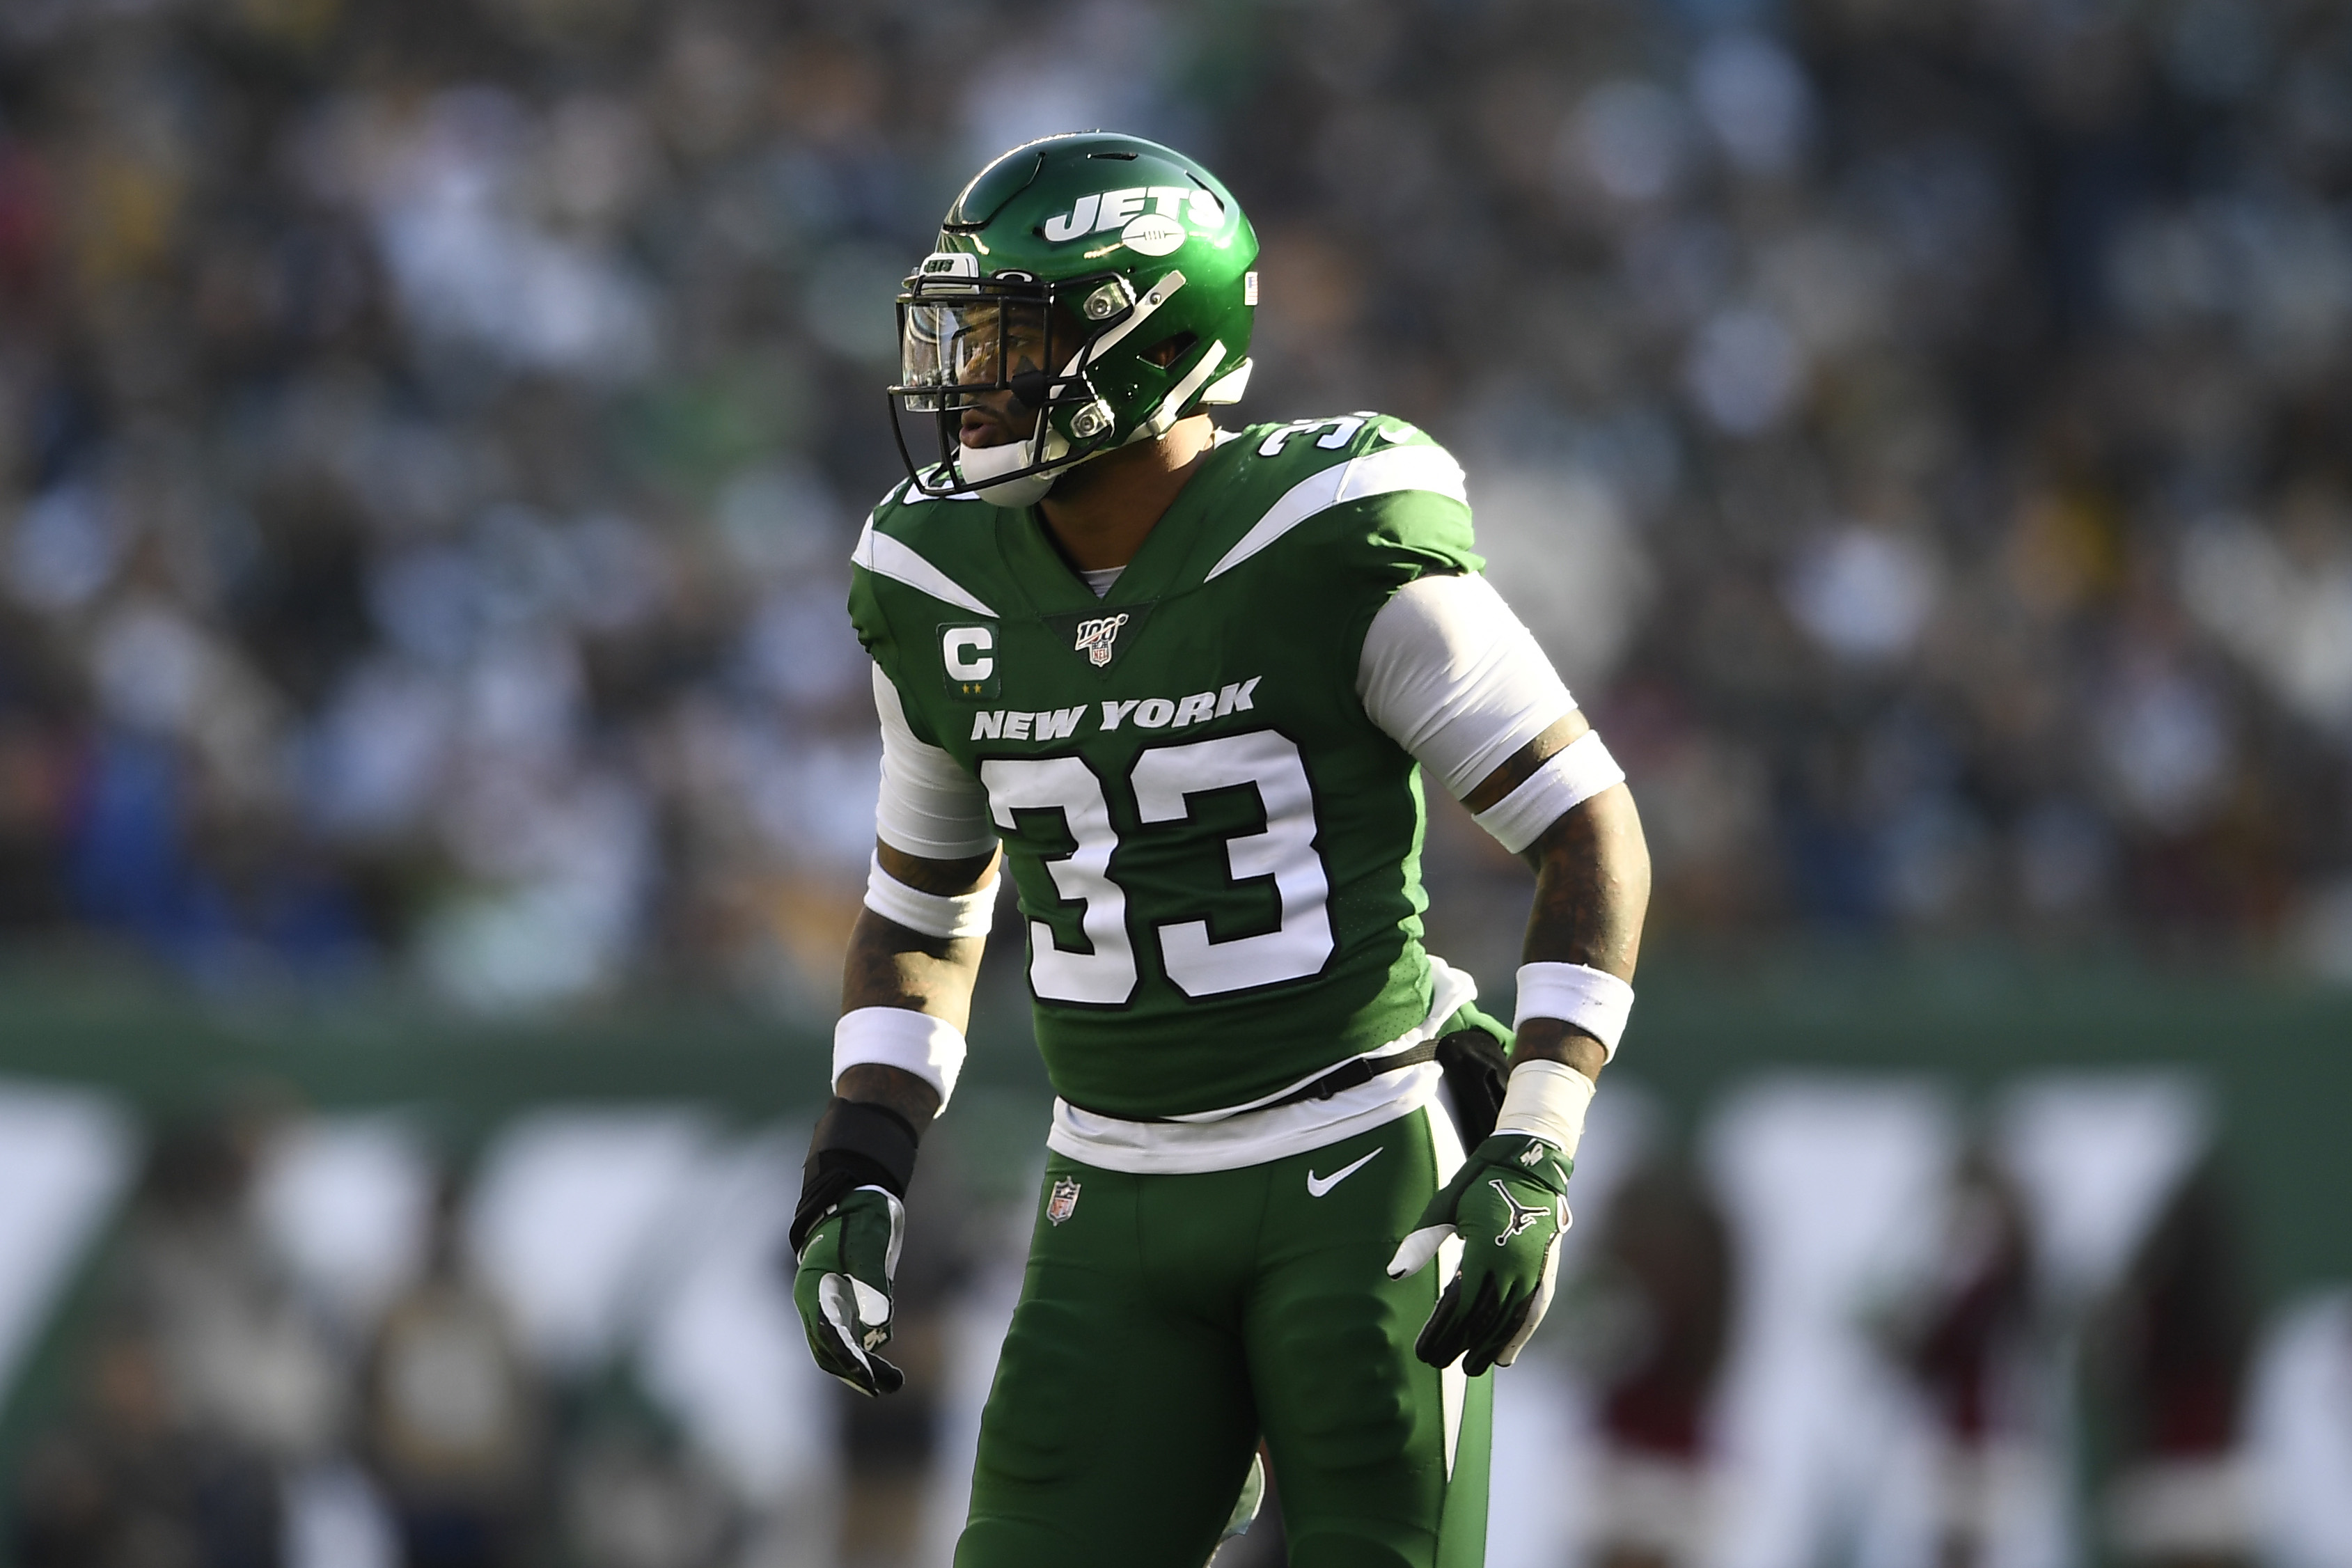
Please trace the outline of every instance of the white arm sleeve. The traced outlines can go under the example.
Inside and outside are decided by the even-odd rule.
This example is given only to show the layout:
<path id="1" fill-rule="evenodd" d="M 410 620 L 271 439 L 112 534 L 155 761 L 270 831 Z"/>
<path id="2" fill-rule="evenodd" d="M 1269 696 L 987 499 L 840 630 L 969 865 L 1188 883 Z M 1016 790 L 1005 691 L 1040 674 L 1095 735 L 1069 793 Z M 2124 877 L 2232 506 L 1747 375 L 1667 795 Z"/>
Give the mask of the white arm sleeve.
<path id="1" fill-rule="evenodd" d="M 1577 707 L 1534 638 L 1489 583 L 1479 575 L 1426 575 L 1400 588 L 1371 621 L 1360 657 L 1358 692 L 1368 714 L 1380 728 L 1439 778 L 1457 799 L 1465 795 L 1522 746 Z"/>
<path id="2" fill-rule="evenodd" d="M 873 670 L 873 686 L 883 746 L 880 788 L 877 814 L 877 835 L 882 841 L 908 854 L 931 859 L 956 860 L 987 853 L 997 846 L 984 787 L 941 749 L 921 741 L 910 729 L 895 688 L 877 664 Z"/>

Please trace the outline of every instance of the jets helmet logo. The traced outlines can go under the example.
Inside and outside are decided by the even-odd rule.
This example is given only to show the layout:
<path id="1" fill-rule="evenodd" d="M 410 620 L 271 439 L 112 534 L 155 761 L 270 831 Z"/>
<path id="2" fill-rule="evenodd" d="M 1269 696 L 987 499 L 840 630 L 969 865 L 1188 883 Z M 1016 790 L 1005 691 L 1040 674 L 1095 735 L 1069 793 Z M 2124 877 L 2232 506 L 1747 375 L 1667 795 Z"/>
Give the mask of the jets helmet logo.
<path id="1" fill-rule="evenodd" d="M 1108 666 L 1114 655 L 1114 646 L 1119 630 L 1130 618 L 1127 613 L 1081 620 L 1076 626 L 1075 651 L 1085 653 L 1093 666 L 1099 668 Z"/>
<path id="2" fill-rule="evenodd" d="M 1217 197 L 1203 187 L 1150 186 L 1117 189 L 1076 197 L 1069 211 L 1048 217 L 1038 230 L 1049 243 L 1060 244 L 1111 230 L 1120 231 L 1120 243 L 1144 256 L 1157 257 L 1171 254 L 1185 243 L 1189 232 L 1214 235 L 1225 222 L 1225 209 Z"/>
<path id="3" fill-rule="evenodd" d="M 1080 1184 L 1076 1179 L 1066 1177 L 1057 1179 L 1051 1189 L 1046 1208 L 1046 1217 L 1056 1226 L 1072 1217 L 1079 1195 Z"/>

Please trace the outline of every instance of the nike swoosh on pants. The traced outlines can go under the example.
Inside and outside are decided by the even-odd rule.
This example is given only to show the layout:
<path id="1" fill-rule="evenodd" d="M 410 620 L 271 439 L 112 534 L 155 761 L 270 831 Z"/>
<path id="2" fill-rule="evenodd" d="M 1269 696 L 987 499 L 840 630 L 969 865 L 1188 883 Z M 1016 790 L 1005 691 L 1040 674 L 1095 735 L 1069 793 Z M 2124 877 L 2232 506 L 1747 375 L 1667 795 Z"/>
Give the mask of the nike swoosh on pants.
<path id="1" fill-rule="evenodd" d="M 1310 1196 L 1319 1198 L 1325 1195 L 1342 1181 L 1367 1163 L 1384 1150 L 1384 1146 L 1380 1146 L 1327 1177 L 1319 1177 L 1310 1169 L 1307 1173 L 1307 1186 Z"/>

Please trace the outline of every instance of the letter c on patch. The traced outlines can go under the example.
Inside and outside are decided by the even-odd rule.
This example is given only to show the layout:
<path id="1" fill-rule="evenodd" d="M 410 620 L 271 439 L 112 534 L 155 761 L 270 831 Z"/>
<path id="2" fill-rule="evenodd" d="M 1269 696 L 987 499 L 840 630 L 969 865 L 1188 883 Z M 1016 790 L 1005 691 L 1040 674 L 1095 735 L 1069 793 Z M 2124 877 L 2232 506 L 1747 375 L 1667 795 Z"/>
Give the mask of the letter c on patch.
<path id="1" fill-rule="evenodd" d="M 993 671 L 993 630 L 986 626 L 949 627 L 942 635 L 942 650 L 946 673 L 950 679 L 961 681 L 978 681 L 989 679 Z"/>

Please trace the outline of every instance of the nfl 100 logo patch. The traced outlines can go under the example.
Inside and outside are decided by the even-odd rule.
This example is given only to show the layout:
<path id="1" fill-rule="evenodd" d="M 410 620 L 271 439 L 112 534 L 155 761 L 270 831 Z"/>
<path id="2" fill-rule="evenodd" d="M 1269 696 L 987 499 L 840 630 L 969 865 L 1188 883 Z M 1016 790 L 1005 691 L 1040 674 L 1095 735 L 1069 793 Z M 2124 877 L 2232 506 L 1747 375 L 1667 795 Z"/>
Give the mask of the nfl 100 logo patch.
<path id="1" fill-rule="evenodd" d="M 1154 605 L 1147 601 L 1111 611 L 1082 612 L 1045 617 L 1045 625 L 1097 674 L 1106 672 L 1131 647 Z"/>
<path id="2" fill-rule="evenodd" d="M 1097 668 L 1105 668 L 1113 660 L 1118 632 L 1131 618 L 1127 613 L 1082 620 L 1076 626 L 1074 650 L 1086 654 L 1093 666 Z"/>
<path id="3" fill-rule="evenodd" d="M 1046 1207 L 1046 1215 L 1052 1224 L 1058 1226 L 1070 1218 L 1074 1213 L 1080 1194 L 1080 1184 L 1075 1179 L 1064 1177 L 1056 1179 L 1050 1192 Z"/>

